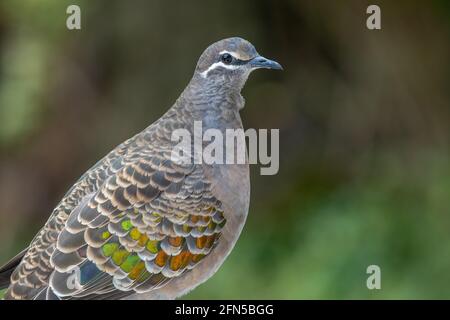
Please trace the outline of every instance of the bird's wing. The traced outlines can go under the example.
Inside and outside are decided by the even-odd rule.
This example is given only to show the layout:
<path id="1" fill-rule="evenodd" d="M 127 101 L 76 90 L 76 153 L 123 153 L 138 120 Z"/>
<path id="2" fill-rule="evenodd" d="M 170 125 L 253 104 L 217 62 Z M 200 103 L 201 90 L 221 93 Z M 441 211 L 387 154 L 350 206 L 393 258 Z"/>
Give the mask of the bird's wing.
<path id="1" fill-rule="evenodd" d="M 106 179 L 120 170 L 127 164 L 131 162 L 128 158 L 132 159 L 138 152 L 133 152 L 141 147 L 138 145 L 139 135 L 129 139 L 117 147 L 106 156 L 98 162 L 89 170 L 73 185 L 53 211 L 43 228 L 37 233 L 19 264 L 15 269 L 9 279 L 6 279 L 6 286 L 10 281 L 8 289 L 4 297 L 6 299 L 31 299 L 40 293 L 42 289 L 47 287 L 49 277 L 53 270 L 50 262 L 50 258 L 54 250 L 58 235 L 63 229 L 70 214 L 75 208 L 79 207 L 83 199 L 100 188 L 105 183 Z"/>
<path id="2" fill-rule="evenodd" d="M 0 268 L 0 290 L 5 288 L 9 286 L 10 281 L 10 277 L 13 272 L 18 265 L 19 265 L 29 248 L 27 247 L 19 253 L 9 261 L 1 267 Z"/>
<path id="3" fill-rule="evenodd" d="M 99 190 L 90 195 L 73 210 L 59 235 L 55 250 L 51 256 L 51 263 L 55 269 L 49 280 L 49 288 L 46 292 L 42 291 L 38 298 L 57 298 L 103 298 L 120 297 L 137 292 L 146 292 L 159 287 L 195 267 L 213 248 L 218 241 L 225 221 L 219 200 L 212 195 L 211 186 L 205 178 L 201 166 L 174 164 L 167 156 L 162 158 L 154 157 L 141 158 L 127 165 L 106 180 Z"/>

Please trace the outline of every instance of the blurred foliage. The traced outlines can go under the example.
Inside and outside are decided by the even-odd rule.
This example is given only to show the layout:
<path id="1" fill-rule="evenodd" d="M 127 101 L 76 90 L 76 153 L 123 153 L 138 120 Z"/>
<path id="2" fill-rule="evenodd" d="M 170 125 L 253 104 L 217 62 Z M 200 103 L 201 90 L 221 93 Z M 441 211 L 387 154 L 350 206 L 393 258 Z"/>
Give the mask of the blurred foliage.
<path id="1" fill-rule="evenodd" d="M 65 192 L 81 174 L 113 147 L 157 119 L 173 102 L 189 80 L 199 55 L 206 46 L 219 39 L 236 35 L 250 40 L 262 54 L 280 61 L 286 69 L 283 73 L 254 72 L 243 93 L 248 104 L 241 114 L 246 128 L 280 128 L 280 173 L 275 176 L 260 176 L 258 167 L 252 167 L 252 200 L 247 224 L 235 249 L 215 276 L 185 298 L 352 298 L 448 298 L 450 294 L 450 171 L 449 163 L 450 75 L 450 8 L 447 1 L 377 1 L 382 9 L 382 31 L 369 31 L 365 27 L 367 1 L 246 1 L 236 6 L 226 2 L 123 1 L 7 0 L 0 4 L 0 260 L 5 261 L 29 243 Z M 82 31 L 68 31 L 65 27 L 66 9 L 69 4 L 79 4 L 82 9 Z M 380 265 L 382 272 L 382 291 L 371 291 L 366 288 L 366 267 L 372 264 Z"/>

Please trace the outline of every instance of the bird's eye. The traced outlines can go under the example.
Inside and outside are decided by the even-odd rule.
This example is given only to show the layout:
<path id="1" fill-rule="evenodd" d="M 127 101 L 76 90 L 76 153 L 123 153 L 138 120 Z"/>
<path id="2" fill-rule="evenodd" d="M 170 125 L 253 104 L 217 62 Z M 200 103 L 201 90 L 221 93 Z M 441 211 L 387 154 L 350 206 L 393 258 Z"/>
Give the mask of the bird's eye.
<path id="1" fill-rule="evenodd" d="M 228 53 L 224 53 L 221 57 L 221 61 L 226 64 L 231 64 L 232 60 L 233 62 L 233 57 L 229 54 Z"/>

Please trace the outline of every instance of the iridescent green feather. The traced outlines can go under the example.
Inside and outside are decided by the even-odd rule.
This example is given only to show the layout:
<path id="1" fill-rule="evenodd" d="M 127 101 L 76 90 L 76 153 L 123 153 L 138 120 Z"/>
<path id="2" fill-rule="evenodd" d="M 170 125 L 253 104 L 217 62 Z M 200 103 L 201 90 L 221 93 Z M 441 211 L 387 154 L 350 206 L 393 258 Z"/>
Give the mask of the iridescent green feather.
<path id="1" fill-rule="evenodd" d="M 102 246 L 102 248 L 103 254 L 107 257 L 108 257 L 112 256 L 114 252 L 118 249 L 118 243 L 107 243 Z"/>
<path id="2" fill-rule="evenodd" d="M 141 261 L 141 260 L 137 254 L 130 254 L 126 259 L 120 266 L 121 269 L 126 272 L 129 273 L 137 263 Z"/>

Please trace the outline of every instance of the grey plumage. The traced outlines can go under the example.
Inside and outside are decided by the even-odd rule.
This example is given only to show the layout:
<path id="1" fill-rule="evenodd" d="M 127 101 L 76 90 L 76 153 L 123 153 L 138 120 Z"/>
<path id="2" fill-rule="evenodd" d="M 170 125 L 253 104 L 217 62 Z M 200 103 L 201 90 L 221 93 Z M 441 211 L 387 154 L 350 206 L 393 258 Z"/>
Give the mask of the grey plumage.
<path id="1" fill-rule="evenodd" d="M 191 81 L 169 111 L 145 130 L 121 144 L 84 174 L 66 194 L 32 242 L 23 257 L 18 257 L 0 272 L 9 275 L 14 268 L 5 299 L 95 299 L 140 298 L 144 299 L 175 298 L 188 292 L 209 278 L 220 266 L 233 247 L 242 229 L 248 212 L 250 187 L 248 164 L 215 165 L 174 163 L 170 158 L 175 143 L 171 139 L 172 130 L 183 128 L 192 133 L 194 121 L 202 121 L 204 130 L 211 128 L 222 130 L 243 128 L 239 113 L 245 102 L 240 93 L 250 72 L 256 68 L 281 68 L 277 63 L 260 57 L 252 45 L 241 38 L 230 38 L 215 43 L 206 49 L 200 58 Z M 71 283 L 75 274 L 78 283 Z"/>

